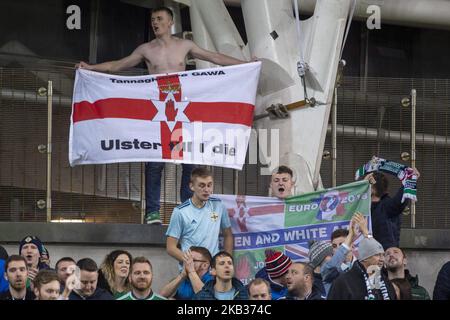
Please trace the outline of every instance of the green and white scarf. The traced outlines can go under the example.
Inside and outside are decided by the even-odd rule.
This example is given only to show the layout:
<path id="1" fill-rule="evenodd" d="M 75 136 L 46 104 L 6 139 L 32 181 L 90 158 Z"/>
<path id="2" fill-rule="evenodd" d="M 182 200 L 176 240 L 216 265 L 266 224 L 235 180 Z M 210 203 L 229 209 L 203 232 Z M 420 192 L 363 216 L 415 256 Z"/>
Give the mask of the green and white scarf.
<path id="1" fill-rule="evenodd" d="M 379 171 L 387 173 L 399 177 L 397 178 L 401 181 L 404 188 L 403 196 L 401 202 L 403 203 L 407 198 L 413 201 L 417 201 L 416 189 L 417 183 L 417 175 L 415 174 L 413 169 L 402 164 L 398 163 L 374 156 L 369 162 L 359 168 L 356 172 L 355 176 L 355 180 L 359 180 L 359 179 L 367 174 L 375 171 Z"/>
<path id="2" fill-rule="evenodd" d="M 359 269 L 362 273 L 364 277 L 365 282 L 367 291 L 367 295 L 364 300 L 376 300 L 377 298 L 373 290 L 376 289 L 380 291 L 382 300 L 390 300 L 389 293 L 385 282 L 383 278 L 379 272 L 377 276 L 378 278 L 376 282 L 377 282 L 377 286 L 375 288 L 374 286 L 369 279 L 369 277 L 367 273 L 364 268 L 359 261 L 355 263 Z"/>

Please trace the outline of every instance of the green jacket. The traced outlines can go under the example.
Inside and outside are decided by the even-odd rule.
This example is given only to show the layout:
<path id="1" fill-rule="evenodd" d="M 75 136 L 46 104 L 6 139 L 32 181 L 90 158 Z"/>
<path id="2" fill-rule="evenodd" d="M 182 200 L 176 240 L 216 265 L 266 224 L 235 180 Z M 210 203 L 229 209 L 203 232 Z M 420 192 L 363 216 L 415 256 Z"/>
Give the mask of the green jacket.
<path id="1" fill-rule="evenodd" d="M 406 268 L 405 273 L 405 277 L 409 282 L 411 286 L 412 292 L 412 299 L 415 300 L 430 300 L 430 297 L 426 289 L 418 284 L 419 280 L 418 281 L 418 276 L 417 274 L 414 278 Z"/>

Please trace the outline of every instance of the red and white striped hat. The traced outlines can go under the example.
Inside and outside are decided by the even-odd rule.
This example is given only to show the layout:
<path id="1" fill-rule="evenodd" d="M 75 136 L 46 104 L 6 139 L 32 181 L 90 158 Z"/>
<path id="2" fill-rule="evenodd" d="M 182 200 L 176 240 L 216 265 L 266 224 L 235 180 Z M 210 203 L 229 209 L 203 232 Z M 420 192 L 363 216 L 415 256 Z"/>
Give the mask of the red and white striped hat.
<path id="1" fill-rule="evenodd" d="M 266 271 L 271 278 L 277 278 L 283 276 L 288 270 L 292 263 L 291 259 L 283 253 L 279 251 L 275 251 L 270 249 L 265 251 L 266 258 L 265 261 L 265 265 Z"/>

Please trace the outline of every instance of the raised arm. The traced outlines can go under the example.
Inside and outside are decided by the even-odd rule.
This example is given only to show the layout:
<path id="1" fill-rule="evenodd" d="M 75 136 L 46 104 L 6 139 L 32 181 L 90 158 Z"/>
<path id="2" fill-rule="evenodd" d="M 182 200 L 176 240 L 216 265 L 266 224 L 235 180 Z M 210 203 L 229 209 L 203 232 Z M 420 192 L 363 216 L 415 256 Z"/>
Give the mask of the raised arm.
<path id="1" fill-rule="evenodd" d="M 59 298 L 59 300 L 68 300 L 69 298 L 70 293 L 77 287 L 77 281 L 79 286 L 79 278 L 78 280 L 75 274 L 71 274 L 66 280 L 65 286 L 64 289 Z"/>
<path id="2" fill-rule="evenodd" d="M 194 294 L 198 293 L 202 288 L 203 288 L 204 284 L 201 279 L 197 273 L 195 269 L 194 259 L 193 258 L 190 250 L 186 251 L 188 252 L 184 252 L 184 269 L 191 283 Z"/>
<path id="3" fill-rule="evenodd" d="M 82 61 L 74 67 L 78 68 L 79 67 L 85 69 L 102 72 L 115 72 L 126 69 L 134 67 L 140 63 L 144 60 L 143 49 L 144 44 L 134 50 L 130 55 L 119 60 L 110 61 L 98 64 L 92 65 Z"/>
<path id="4" fill-rule="evenodd" d="M 224 66 L 240 64 L 249 62 L 243 60 L 237 59 L 223 54 L 210 51 L 203 49 L 198 46 L 192 41 L 186 40 L 189 47 L 189 51 L 192 55 L 195 58 L 203 60 L 219 65 Z"/>
<path id="5" fill-rule="evenodd" d="M 386 200 L 384 205 L 389 209 L 385 212 L 391 217 L 400 215 L 404 210 L 409 203 L 410 203 L 410 199 L 404 199 L 406 200 L 402 203 L 403 196 L 404 190 L 404 186 L 402 185 L 398 190 L 394 197 L 391 198 Z M 412 168 L 413 172 L 413 176 L 414 174 L 418 180 L 420 176 L 420 173 L 417 168 Z"/>
<path id="6" fill-rule="evenodd" d="M 178 241 L 182 238 L 183 222 L 181 218 L 181 214 L 178 208 L 174 208 L 166 234 L 167 238 L 166 243 L 166 249 L 168 254 L 173 257 L 181 263 L 183 263 L 183 253 L 178 247 Z"/>
<path id="7" fill-rule="evenodd" d="M 386 209 L 387 216 L 392 217 L 397 216 L 401 214 L 409 203 L 411 199 L 406 199 L 402 204 L 402 199 L 404 191 L 404 187 L 400 186 L 393 198 L 389 198 L 384 201 L 384 205 L 387 210 Z"/>
<path id="8" fill-rule="evenodd" d="M 350 222 L 349 229 L 349 233 L 345 240 L 342 244 L 333 255 L 331 259 L 324 264 L 321 268 L 321 272 L 322 276 L 324 282 L 330 282 L 329 278 L 335 279 L 336 275 L 336 271 L 339 273 L 343 273 L 340 267 L 342 263 L 344 263 L 347 255 L 351 249 L 352 243 L 353 243 L 354 231 L 355 215 Z"/>
<path id="9" fill-rule="evenodd" d="M 184 268 L 181 273 L 180 273 L 173 279 L 160 290 L 159 294 L 164 297 L 169 298 L 175 295 L 176 292 L 181 283 L 185 280 L 187 276 Z"/>

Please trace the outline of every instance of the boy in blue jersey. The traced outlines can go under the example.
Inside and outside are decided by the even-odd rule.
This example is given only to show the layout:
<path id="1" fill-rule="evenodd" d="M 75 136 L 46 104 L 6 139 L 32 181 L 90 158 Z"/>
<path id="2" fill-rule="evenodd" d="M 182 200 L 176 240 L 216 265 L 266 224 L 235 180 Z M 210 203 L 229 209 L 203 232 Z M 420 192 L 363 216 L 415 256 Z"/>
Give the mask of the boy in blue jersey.
<path id="1" fill-rule="evenodd" d="M 182 264 L 183 262 L 183 253 L 193 246 L 200 246 L 206 248 L 213 255 L 219 252 L 219 234 L 221 230 L 224 240 L 224 250 L 232 255 L 233 247 L 233 237 L 231 229 L 231 225 L 227 210 L 220 200 L 209 196 L 213 193 L 213 179 L 210 171 L 202 167 L 198 167 L 191 172 L 190 188 L 193 192 L 193 196 L 188 200 L 174 209 L 166 235 L 167 237 L 166 247 L 168 254 L 175 258 Z M 181 250 L 177 247 L 179 243 Z"/>

